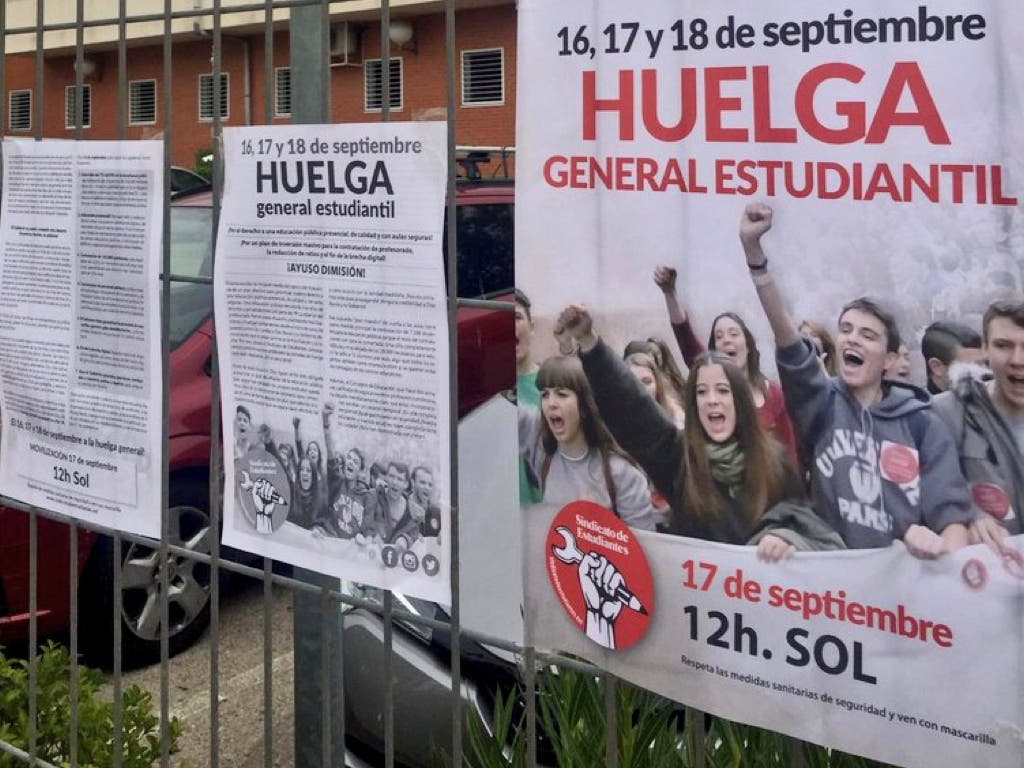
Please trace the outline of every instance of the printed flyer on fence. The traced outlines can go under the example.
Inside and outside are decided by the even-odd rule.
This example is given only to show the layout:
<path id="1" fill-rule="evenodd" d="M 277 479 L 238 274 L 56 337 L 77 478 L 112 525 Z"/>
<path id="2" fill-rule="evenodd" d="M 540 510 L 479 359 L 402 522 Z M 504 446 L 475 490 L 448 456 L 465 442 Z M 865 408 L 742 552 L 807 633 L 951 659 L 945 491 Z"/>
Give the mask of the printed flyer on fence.
<path id="1" fill-rule="evenodd" d="M 0 435 L 0 493 L 22 502 L 110 528 L 158 538 L 160 515 L 162 388 L 160 374 L 160 324 L 158 290 L 162 220 L 163 144 L 157 141 L 41 141 L 5 139 L 0 242 L 0 403 L 4 423 Z"/>
<path id="2" fill-rule="evenodd" d="M 442 239 L 446 175 L 445 124 L 425 122 L 232 128 L 224 130 L 226 179 L 213 278 L 222 385 L 224 443 L 234 447 L 226 467 L 224 543 L 327 574 L 438 601 L 450 601 L 448 349 Z"/>
<path id="3" fill-rule="evenodd" d="M 833 7 L 808 2 L 722 3 L 656 1 L 633 6 L 593 0 L 519 3 L 516 246 L 520 496 L 524 506 L 524 585 L 529 638 L 536 644 L 582 654 L 619 675 L 701 709 L 857 754 L 902 765 L 1020 765 L 1024 755 L 1021 691 L 1024 673 L 1024 292 L 1024 152 L 1024 12 L 1009 4 L 940 2 L 902 6 L 866 0 Z"/>

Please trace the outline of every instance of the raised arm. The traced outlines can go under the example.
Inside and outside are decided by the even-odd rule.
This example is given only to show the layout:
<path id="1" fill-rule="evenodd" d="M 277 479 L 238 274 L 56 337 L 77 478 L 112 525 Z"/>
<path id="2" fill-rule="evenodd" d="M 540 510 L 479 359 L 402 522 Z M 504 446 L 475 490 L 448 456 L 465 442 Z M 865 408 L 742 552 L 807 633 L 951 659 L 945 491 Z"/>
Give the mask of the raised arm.
<path id="1" fill-rule="evenodd" d="M 334 441 L 331 425 L 331 418 L 334 411 L 334 407 L 332 403 L 324 403 L 322 411 L 322 419 L 327 460 L 328 464 L 333 459 L 337 458 L 335 450 Z"/>
<path id="2" fill-rule="evenodd" d="M 578 347 L 583 368 L 591 387 L 601 416 L 618 444 L 637 461 L 657 487 L 666 493 L 674 488 L 682 458 L 683 437 L 673 423 L 617 355 L 594 334 L 592 318 L 583 306 L 570 305 L 558 316 L 554 331 L 564 354 Z"/>
<path id="3" fill-rule="evenodd" d="M 761 244 L 761 238 L 772 226 L 772 208 L 762 203 L 755 203 L 747 206 L 741 219 L 739 233 L 748 268 L 757 291 L 759 299 L 774 334 L 776 347 L 787 347 L 800 340 L 799 332 L 786 306 L 781 293 L 768 270 L 768 260 Z"/>
<path id="4" fill-rule="evenodd" d="M 300 417 L 296 416 L 292 419 L 294 430 L 295 445 L 297 453 L 296 454 L 296 459 L 297 463 L 301 464 L 302 457 L 304 456 L 304 452 L 301 440 L 300 431 L 300 425 L 301 421 Z"/>
<path id="5" fill-rule="evenodd" d="M 675 268 L 665 265 L 659 265 L 655 270 L 653 276 L 654 282 L 662 291 L 673 332 L 681 354 L 687 366 L 692 366 L 694 360 L 705 351 L 703 344 L 697 339 L 687 313 L 680 303 L 676 291 L 676 282 L 677 272 Z"/>

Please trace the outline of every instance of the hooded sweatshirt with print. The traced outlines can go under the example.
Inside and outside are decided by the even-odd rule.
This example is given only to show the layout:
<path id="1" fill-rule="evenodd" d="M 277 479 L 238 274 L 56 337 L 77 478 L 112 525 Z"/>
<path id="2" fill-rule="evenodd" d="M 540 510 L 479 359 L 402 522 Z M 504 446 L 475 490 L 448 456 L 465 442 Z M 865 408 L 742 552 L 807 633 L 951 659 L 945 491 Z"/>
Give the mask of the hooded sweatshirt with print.
<path id="1" fill-rule="evenodd" d="M 959 455 L 961 467 L 969 485 L 972 498 L 979 510 L 992 515 L 1012 534 L 1024 533 L 1024 460 L 1013 433 L 992 402 L 985 383 L 992 373 L 982 366 L 955 364 L 950 368 L 951 388 L 933 399 L 934 412 L 950 427 Z"/>
<path id="2" fill-rule="evenodd" d="M 812 498 L 816 510 L 842 537 L 848 548 L 884 547 L 903 537 L 910 525 L 921 524 L 940 534 L 949 524 L 968 524 L 976 517 L 959 463 L 956 448 L 947 429 L 931 410 L 927 393 L 918 387 L 896 382 L 885 382 L 881 401 L 865 409 L 839 377 L 830 377 L 823 371 L 810 342 L 803 340 L 777 350 L 778 369 L 787 404 L 801 442 L 812 457 Z"/>

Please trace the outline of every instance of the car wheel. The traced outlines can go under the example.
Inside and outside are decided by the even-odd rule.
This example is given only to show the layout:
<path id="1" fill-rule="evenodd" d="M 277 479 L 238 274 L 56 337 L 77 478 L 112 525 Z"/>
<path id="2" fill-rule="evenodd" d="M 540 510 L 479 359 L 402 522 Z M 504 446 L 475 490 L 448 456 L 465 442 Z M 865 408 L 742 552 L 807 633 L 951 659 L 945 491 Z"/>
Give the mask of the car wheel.
<path id="1" fill-rule="evenodd" d="M 121 609 L 122 665 L 128 669 L 159 661 L 162 626 L 161 606 L 163 583 L 158 542 L 151 545 L 125 541 L 122 545 Z M 209 624 L 211 571 L 209 565 L 171 552 L 167 562 L 169 651 L 172 656 L 192 645 Z M 105 538 L 97 542 L 81 580 L 80 593 L 81 616 L 89 616 L 89 632 L 83 632 L 82 643 L 89 656 L 106 665 L 113 661 L 113 540 Z M 209 553 L 212 541 L 207 484 L 194 478 L 171 479 L 168 515 L 169 543 L 197 553 Z"/>

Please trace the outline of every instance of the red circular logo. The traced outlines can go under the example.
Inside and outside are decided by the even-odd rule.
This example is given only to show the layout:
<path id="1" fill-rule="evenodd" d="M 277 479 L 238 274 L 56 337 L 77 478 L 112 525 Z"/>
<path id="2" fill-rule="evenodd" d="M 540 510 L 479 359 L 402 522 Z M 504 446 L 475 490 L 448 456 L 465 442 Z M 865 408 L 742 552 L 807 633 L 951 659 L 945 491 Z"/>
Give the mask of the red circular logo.
<path id="1" fill-rule="evenodd" d="M 889 444 L 883 448 L 880 459 L 882 471 L 889 480 L 898 484 L 905 484 L 914 480 L 918 475 L 919 469 L 918 460 L 914 452 L 906 446 L 898 444 Z"/>
<path id="2" fill-rule="evenodd" d="M 984 588 L 988 580 L 988 574 L 986 566 L 979 559 L 970 559 L 964 565 L 962 569 L 962 580 L 972 591 L 979 591 Z"/>
<path id="3" fill-rule="evenodd" d="M 645 555 L 632 531 L 608 509 L 589 501 L 575 501 L 562 508 L 552 521 L 545 544 L 548 577 L 566 613 L 589 638 L 606 648 L 621 650 L 632 646 L 644 635 L 654 609 L 654 592 L 652 575 Z"/>
<path id="4" fill-rule="evenodd" d="M 971 487 L 972 496 L 975 503 L 980 509 L 998 519 L 1004 519 L 1009 511 L 1009 498 L 1002 488 L 992 483 L 974 483 Z"/>

